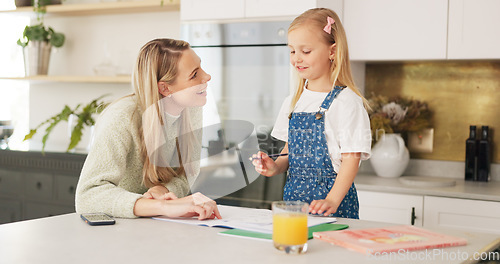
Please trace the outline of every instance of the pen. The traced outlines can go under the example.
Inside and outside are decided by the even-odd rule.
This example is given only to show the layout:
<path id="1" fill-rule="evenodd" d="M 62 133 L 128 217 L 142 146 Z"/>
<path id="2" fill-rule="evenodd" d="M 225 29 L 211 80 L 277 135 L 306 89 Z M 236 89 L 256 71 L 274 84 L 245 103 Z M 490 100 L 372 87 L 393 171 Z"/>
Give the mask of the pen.
<path id="1" fill-rule="evenodd" d="M 268 155 L 269 157 L 274 158 L 274 157 L 287 156 L 288 154 L 289 153 L 284 153 L 282 154 L 276 154 Z M 259 158 L 257 158 L 249 157 L 249 160 L 252 161 L 257 159 L 261 159 Z"/>

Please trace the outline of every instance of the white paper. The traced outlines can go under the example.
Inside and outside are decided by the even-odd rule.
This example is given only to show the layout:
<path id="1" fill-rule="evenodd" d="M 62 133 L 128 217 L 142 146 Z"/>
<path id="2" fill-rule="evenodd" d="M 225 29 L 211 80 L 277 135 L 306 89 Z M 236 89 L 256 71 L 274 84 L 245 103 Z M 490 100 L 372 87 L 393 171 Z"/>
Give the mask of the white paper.
<path id="1" fill-rule="evenodd" d="M 222 219 L 204 220 L 199 220 L 196 218 L 179 218 L 157 217 L 153 217 L 153 219 L 196 225 L 215 227 L 236 228 L 251 231 L 272 234 L 272 211 L 267 209 L 260 209 L 240 207 L 220 205 L 218 205 L 219 212 L 221 213 Z M 309 227 L 325 223 L 332 223 L 337 221 L 335 217 L 330 217 L 308 216 L 308 225 Z"/>

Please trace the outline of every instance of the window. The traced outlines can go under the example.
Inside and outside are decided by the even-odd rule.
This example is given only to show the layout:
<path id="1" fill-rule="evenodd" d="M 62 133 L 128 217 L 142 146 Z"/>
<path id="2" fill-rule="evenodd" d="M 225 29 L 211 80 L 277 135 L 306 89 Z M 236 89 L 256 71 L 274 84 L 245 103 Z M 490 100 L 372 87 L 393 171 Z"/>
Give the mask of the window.
<path id="1" fill-rule="evenodd" d="M 14 128 L 14 133 L 9 140 L 9 145 L 11 149 L 21 150 L 29 148 L 27 142 L 21 142 L 29 131 L 29 83 L 22 81 L 7 80 L 0 78 L 0 120 L 10 120 Z M 0 17 L 0 25 L 10 25 L 0 27 L 0 62 L 0 77 L 20 77 L 24 76 L 24 65 L 23 61 L 22 48 L 16 44 L 17 40 L 21 37 L 25 26 L 29 24 L 29 17 L 22 16 L 11 14 L 2 14 Z M 0 1 L 0 10 L 15 9 L 14 1 Z"/>

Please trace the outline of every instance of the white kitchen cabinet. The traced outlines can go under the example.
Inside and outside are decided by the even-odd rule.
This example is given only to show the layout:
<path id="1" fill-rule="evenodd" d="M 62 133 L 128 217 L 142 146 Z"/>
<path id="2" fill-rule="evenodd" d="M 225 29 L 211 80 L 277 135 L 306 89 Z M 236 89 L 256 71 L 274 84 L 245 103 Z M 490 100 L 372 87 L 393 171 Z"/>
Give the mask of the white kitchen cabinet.
<path id="1" fill-rule="evenodd" d="M 499 13 L 500 9 L 500 1 L 496 0 L 449 0 L 449 14 L 448 37 L 448 59 L 500 59 L 500 17 Z"/>
<path id="2" fill-rule="evenodd" d="M 182 21 L 211 20 L 241 19 L 252 18 L 271 18 L 282 17 L 290 20 L 309 9 L 317 7 L 325 7 L 334 10 L 342 20 L 343 6 L 343 0 L 181 0 L 181 11 L 180 13 Z"/>
<path id="3" fill-rule="evenodd" d="M 227 19 L 236 19 L 244 17 L 244 13 L 245 1 L 243 0 L 181 0 L 180 7 L 180 14 L 181 20 L 187 21 L 194 20 L 204 20 Z"/>
<path id="4" fill-rule="evenodd" d="M 344 2 L 344 24 L 348 40 L 351 60 L 368 61 L 446 59 L 448 0 L 350 0 Z"/>
<path id="5" fill-rule="evenodd" d="M 329 8 L 335 11 L 339 16 L 342 20 L 343 0 L 292 0 L 294 1 L 286 0 L 245 0 L 245 17 L 249 18 L 256 17 L 266 17 L 285 16 L 294 17 L 299 15 L 305 11 L 312 8 L 321 7 Z"/>
<path id="6" fill-rule="evenodd" d="M 424 201 L 423 196 L 386 193 L 366 191 L 362 191 L 358 190 L 359 206 L 359 215 L 361 220 L 365 220 L 385 222 L 399 224 L 422 226 L 423 220 L 423 209 Z"/>
<path id="7" fill-rule="evenodd" d="M 425 196 L 424 201 L 424 227 L 435 228 L 453 228 L 474 231 L 500 234 L 500 202 L 473 200 L 441 197 Z"/>

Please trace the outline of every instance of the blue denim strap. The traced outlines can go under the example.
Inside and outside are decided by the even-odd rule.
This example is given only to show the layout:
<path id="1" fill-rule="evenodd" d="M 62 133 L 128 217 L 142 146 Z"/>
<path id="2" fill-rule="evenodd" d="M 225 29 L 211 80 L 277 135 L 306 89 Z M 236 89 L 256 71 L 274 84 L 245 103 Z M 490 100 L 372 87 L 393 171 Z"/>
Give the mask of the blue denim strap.
<path id="1" fill-rule="evenodd" d="M 336 97 L 342 90 L 346 88 L 346 86 L 335 86 L 334 89 L 331 90 L 325 98 L 321 106 L 321 108 L 326 110 L 329 109 L 330 106 L 333 101 Z"/>

